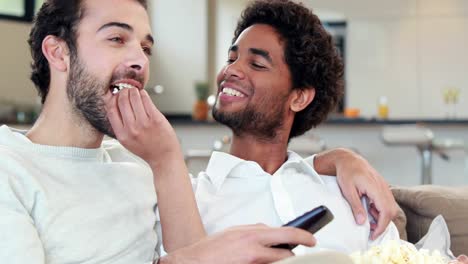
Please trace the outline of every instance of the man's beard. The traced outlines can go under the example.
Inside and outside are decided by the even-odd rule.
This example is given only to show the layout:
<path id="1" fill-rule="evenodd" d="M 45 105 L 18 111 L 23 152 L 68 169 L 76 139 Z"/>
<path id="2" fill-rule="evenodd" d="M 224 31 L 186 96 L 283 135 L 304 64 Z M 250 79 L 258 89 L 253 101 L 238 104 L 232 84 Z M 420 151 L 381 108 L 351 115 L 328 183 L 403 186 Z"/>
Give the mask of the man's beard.
<path id="1" fill-rule="evenodd" d="M 260 103 L 255 106 L 249 103 L 242 111 L 228 113 L 218 110 L 217 106 L 213 107 L 212 113 L 215 120 L 231 128 L 234 135 L 238 136 L 251 135 L 260 140 L 268 141 L 276 138 L 278 130 L 283 126 L 283 120 L 285 112 L 285 104 L 287 100 L 287 96 L 279 96 L 272 98 L 266 98 Z"/>
<path id="2" fill-rule="evenodd" d="M 115 138 L 115 134 L 109 121 L 107 116 L 107 112 L 105 107 L 105 103 L 103 99 L 104 94 L 109 91 L 109 83 L 104 83 L 85 70 L 85 66 L 79 59 L 77 56 L 72 56 L 70 73 L 67 84 L 67 95 L 72 104 L 73 108 L 78 115 L 80 115 L 86 119 L 93 128 L 99 132 L 109 136 Z"/>

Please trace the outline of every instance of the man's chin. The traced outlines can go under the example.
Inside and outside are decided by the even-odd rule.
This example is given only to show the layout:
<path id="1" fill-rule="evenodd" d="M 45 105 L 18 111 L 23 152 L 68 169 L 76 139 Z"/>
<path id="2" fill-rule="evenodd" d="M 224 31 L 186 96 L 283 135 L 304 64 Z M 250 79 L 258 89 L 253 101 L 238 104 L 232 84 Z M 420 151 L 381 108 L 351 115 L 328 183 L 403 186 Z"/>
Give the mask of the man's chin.
<path id="1" fill-rule="evenodd" d="M 219 123 L 224 124 L 226 120 L 226 115 L 227 115 L 223 110 L 217 109 L 213 109 L 212 113 L 213 119 Z"/>
<path id="2" fill-rule="evenodd" d="M 213 117 L 216 121 L 220 122 L 220 120 L 226 119 L 230 119 L 232 118 L 237 119 L 242 117 L 243 115 L 243 110 L 245 109 L 238 109 L 235 110 L 229 107 L 223 106 L 217 106 L 212 110 Z"/>
<path id="3" fill-rule="evenodd" d="M 243 116 L 242 113 L 232 113 L 218 109 L 217 109 L 213 111 L 213 117 L 217 122 L 227 126 L 232 129 L 235 130 L 240 129 L 242 125 Z"/>

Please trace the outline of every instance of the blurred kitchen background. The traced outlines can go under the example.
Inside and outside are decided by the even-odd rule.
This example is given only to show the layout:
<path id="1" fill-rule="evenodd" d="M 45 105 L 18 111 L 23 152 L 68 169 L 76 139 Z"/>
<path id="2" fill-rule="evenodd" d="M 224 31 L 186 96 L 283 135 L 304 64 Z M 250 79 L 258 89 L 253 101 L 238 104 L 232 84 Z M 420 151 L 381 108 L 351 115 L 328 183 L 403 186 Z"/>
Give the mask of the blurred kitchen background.
<path id="1" fill-rule="evenodd" d="M 465 142 L 468 142 L 468 50 L 468 0 L 306 0 L 302 2 L 320 16 L 327 29 L 334 35 L 336 45 L 346 61 L 346 87 L 344 101 L 327 122 L 291 143 L 291 148 L 303 155 L 309 155 L 322 150 L 337 147 L 351 148 L 365 157 L 391 184 L 408 186 L 424 183 L 447 185 L 468 184 L 468 165 Z M 152 58 L 151 77 L 148 87 L 157 106 L 168 118 L 175 127 L 185 152 L 190 171 L 195 174 L 204 167 L 211 150 L 227 150 L 230 133 L 228 129 L 211 121 L 204 111 L 209 105 L 200 107 L 215 90 L 214 80 L 217 72 L 225 63 L 238 17 L 248 1 L 240 0 L 155 0 L 150 2 L 149 10 L 156 39 L 155 54 Z M 0 0 L 0 33 L 2 40 L 0 48 L 0 123 L 27 128 L 41 111 L 36 92 L 29 78 L 31 61 L 27 39 L 33 14 L 41 4 L 42 0 Z"/>

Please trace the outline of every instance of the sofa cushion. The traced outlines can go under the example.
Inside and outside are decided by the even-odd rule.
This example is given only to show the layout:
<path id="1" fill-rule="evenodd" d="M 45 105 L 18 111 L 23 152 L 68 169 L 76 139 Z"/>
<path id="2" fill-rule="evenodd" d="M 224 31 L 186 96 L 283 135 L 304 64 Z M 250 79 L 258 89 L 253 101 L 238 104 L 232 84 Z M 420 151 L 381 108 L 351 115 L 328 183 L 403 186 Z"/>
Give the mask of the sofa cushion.
<path id="1" fill-rule="evenodd" d="M 409 242 L 416 243 L 420 238 L 426 234 L 433 219 L 438 215 L 442 215 L 445 219 L 451 235 L 451 249 L 455 255 L 464 254 L 468 253 L 468 186 L 462 187 L 446 187 L 430 185 L 424 185 L 412 187 L 393 187 L 392 190 L 396 200 L 406 214 L 407 222 L 407 233 Z"/>

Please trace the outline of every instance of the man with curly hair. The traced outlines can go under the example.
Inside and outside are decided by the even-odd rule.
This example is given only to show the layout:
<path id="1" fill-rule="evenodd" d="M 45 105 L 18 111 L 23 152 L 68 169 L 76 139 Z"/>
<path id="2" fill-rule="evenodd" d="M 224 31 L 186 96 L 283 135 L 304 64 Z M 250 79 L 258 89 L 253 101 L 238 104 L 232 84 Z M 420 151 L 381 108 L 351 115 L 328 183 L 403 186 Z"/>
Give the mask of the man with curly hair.
<path id="1" fill-rule="evenodd" d="M 214 118 L 231 129 L 233 133 L 232 143 L 229 153 L 214 152 L 205 171 L 193 180 L 197 202 L 204 226 L 208 234 L 236 225 L 245 224 L 264 223 L 270 226 L 280 226 L 320 205 L 326 205 L 334 215 L 334 219 L 315 234 L 316 244 L 314 248 L 298 247 L 296 253 L 312 252 L 324 249 L 330 249 L 346 253 L 361 251 L 386 241 L 399 239 L 398 231 L 392 222 L 376 232 L 375 224 L 368 221 L 362 226 L 355 223 L 351 206 L 343 197 L 335 177 L 320 175 L 313 157 L 304 159 L 287 148 L 290 139 L 301 135 L 324 121 L 342 96 L 344 66 L 330 35 L 326 32 L 317 16 L 308 8 L 289 0 L 257 0 L 250 3 L 243 12 L 235 31 L 226 64 L 217 75 L 218 95 L 213 111 Z M 363 202 L 368 209 L 369 218 L 376 218 L 383 205 L 378 205 L 365 198 Z M 467 263 L 468 258 L 462 254 L 452 263 Z"/>
<path id="2" fill-rule="evenodd" d="M 398 233 L 393 223 L 384 226 L 378 234 L 371 234 L 371 225 L 368 220 L 363 226 L 355 223 L 350 205 L 342 196 L 335 177 L 318 175 L 314 167 L 314 157 L 304 159 L 287 148 L 291 138 L 299 136 L 324 121 L 342 96 L 344 66 L 330 35 L 326 32 L 317 16 L 301 4 L 286 0 L 259 0 L 251 3 L 243 12 L 234 34 L 232 44 L 229 49 L 227 62 L 217 76 L 218 94 L 213 113 L 214 119 L 232 129 L 233 135 L 230 153 L 214 152 L 206 169 L 195 181 L 195 192 L 202 219 L 208 234 L 237 224 L 265 223 L 272 226 L 280 226 L 317 206 L 324 204 L 334 213 L 335 219 L 316 235 L 318 248 L 334 249 L 350 253 L 362 249 L 385 238 L 398 237 Z M 381 207 L 370 205 L 370 213 L 376 217 Z M 371 235 L 377 241 L 370 240 Z"/>

